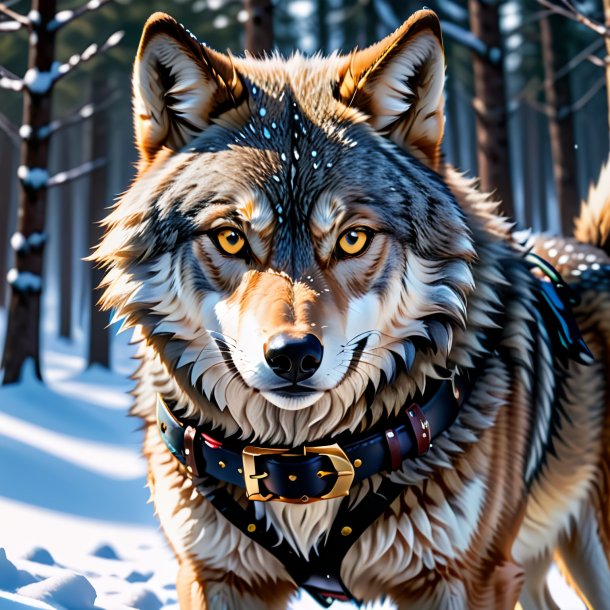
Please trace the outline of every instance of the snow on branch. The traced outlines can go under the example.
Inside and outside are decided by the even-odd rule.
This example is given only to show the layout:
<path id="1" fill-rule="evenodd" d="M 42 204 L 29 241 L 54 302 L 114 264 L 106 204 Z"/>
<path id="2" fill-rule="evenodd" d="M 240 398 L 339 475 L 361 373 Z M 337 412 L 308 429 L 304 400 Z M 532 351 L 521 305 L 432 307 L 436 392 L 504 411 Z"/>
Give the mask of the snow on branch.
<path id="1" fill-rule="evenodd" d="M 6 115 L 0 112 L 0 128 L 10 139 L 13 144 L 17 147 L 20 145 L 20 141 L 18 131 L 17 129 Z"/>
<path id="2" fill-rule="evenodd" d="M 49 177 L 48 172 L 45 168 L 35 167 L 31 168 L 25 165 L 18 166 L 17 174 L 23 185 L 26 189 L 34 191 L 39 190 L 46 187 Z"/>
<path id="3" fill-rule="evenodd" d="M 10 239 L 10 244 L 15 253 L 24 254 L 32 250 L 36 250 L 42 248 L 46 242 L 47 237 L 45 233 L 41 232 L 33 232 L 27 237 L 19 232 L 15 232 Z"/>
<path id="4" fill-rule="evenodd" d="M 54 61 L 49 71 L 40 71 L 36 68 L 30 68 L 24 76 L 23 81 L 18 80 L 20 87 L 25 85 L 31 94 L 40 96 L 48 94 L 56 82 L 73 71 L 77 66 L 88 61 L 114 47 L 120 42 L 124 35 L 124 31 L 118 31 L 111 35 L 103 45 L 99 46 L 96 44 L 92 44 L 82 53 L 73 55 L 67 62 L 63 63 Z M 0 86 L 3 85 L 4 78 L 0 80 Z"/>
<path id="5" fill-rule="evenodd" d="M 610 56 L 607 56 L 603 58 L 593 55 L 587 56 L 587 60 L 593 64 L 599 67 L 606 68 L 610 63 Z"/>
<path id="6" fill-rule="evenodd" d="M 77 179 L 89 174 L 90 173 L 103 166 L 107 163 L 106 159 L 102 158 L 93 161 L 89 161 L 75 168 L 62 172 L 60 172 L 47 179 L 46 186 L 49 187 L 58 186 Z"/>
<path id="7" fill-rule="evenodd" d="M 0 13 L 10 18 L 11 20 L 20 24 L 20 27 L 26 27 L 30 25 L 30 21 L 27 17 L 16 12 L 11 9 L 4 3 L 0 3 Z"/>
<path id="8" fill-rule="evenodd" d="M 8 21 L 0 21 L 0 32 L 13 31 L 17 31 L 23 27 L 25 27 L 20 23 L 14 20 Z"/>
<path id="9" fill-rule="evenodd" d="M 90 0 L 78 8 L 71 10 L 65 10 L 59 11 L 49 23 L 47 27 L 49 31 L 56 31 L 70 23 L 85 13 L 94 11 L 114 0 Z"/>
<path id="10" fill-rule="evenodd" d="M 58 73 L 54 80 L 56 82 L 73 71 L 80 64 L 85 63 L 119 44 L 124 35 L 124 31 L 118 31 L 114 33 L 100 46 L 95 43 L 91 45 L 82 53 L 71 56 L 67 62 L 62 64 L 58 68 Z"/>
<path id="11" fill-rule="evenodd" d="M 42 280 L 41 276 L 27 271 L 19 271 L 13 267 L 7 274 L 7 281 L 17 293 L 26 293 L 30 292 L 37 293 L 42 291 Z"/>
<path id="12" fill-rule="evenodd" d="M 58 61 L 53 62 L 49 71 L 41 71 L 36 68 L 32 68 L 28 69 L 23 78 L 23 83 L 32 95 L 38 95 L 40 96 L 48 94 L 54 83 L 59 77 L 61 65 Z"/>
<path id="13" fill-rule="evenodd" d="M 87 120 L 97 113 L 107 109 L 119 99 L 121 95 L 120 90 L 115 89 L 110 95 L 100 102 L 96 103 L 89 102 L 74 110 L 68 113 L 62 118 L 54 120 L 47 124 L 39 127 L 35 132 L 30 125 L 22 125 L 19 129 L 19 136 L 25 140 L 31 140 L 35 139 L 40 140 L 47 138 L 51 135 L 63 129 L 83 122 Z"/>
<path id="14" fill-rule="evenodd" d="M 0 88 L 16 91 L 20 91 L 23 87 L 24 81 L 10 71 L 2 66 L 0 66 Z"/>

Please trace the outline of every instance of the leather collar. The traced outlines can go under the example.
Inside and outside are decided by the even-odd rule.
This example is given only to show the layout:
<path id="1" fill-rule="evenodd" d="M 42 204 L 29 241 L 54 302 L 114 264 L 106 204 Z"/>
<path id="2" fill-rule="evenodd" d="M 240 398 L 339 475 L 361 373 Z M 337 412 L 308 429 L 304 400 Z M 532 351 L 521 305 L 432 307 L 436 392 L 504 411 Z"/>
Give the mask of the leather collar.
<path id="1" fill-rule="evenodd" d="M 396 417 L 364 433 L 345 435 L 313 444 L 296 447 L 266 447 L 249 445 L 234 438 L 227 438 L 205 426 L 196 427 L 176 416 L 166 401 L 159 394 L 157 402 L 157 419 L 160 434 L 172 454 L 196 477 L 208 476 L 246 489 L 248 499 L 262 501 L 275 500 L 292 503 L 307 503 L 349 495 L 351 486 L 375 474 L 399 469 L 405 459 L 427 453 L 433 439 L 451 426 L 456 417 L 469 389 L 465 376 L 440 382 L 425 394 L 421 401 L 407 403 Z"/>

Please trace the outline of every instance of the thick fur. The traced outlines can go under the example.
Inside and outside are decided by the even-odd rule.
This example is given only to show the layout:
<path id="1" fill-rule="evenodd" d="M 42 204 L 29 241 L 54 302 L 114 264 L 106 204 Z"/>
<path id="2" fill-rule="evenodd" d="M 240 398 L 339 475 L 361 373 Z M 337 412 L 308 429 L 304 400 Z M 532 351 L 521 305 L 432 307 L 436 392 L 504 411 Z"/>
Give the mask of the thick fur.
<path id="1" fill-rule="evenodd" d="M 136 128 L 141 157 L 139 176 L 106 220 L 107 232 L 94 257 L 107 268 L 103 303 L 134 330 L 141 349 L 133 413 L 144 420 L 151 492 L 163 530 L 180 563 L 178 592 L 182 609 L 285 609 L 295 587 L 281 563 L 227 522 L 199 493 L 160 439 L 155 422 L 155 393 L 175 401 L 181 414 L 262 445 L 294 446 L 364 429 L 395 413 L 427 382 L 476 365 L 481 373 L 458 419 L 424 457 L 406 461 L 398 472 L 375 476 L 351 490 L 350 502 L 359 502 L 387 476 L 405 483 L 405 491 L 351 548 L 341 567 L 344 582 L 355 596 L 369 602 L 388 594 L 400 608 L 513 609 L 520 598 L 523 608 L 554 608 L 544 579 L 554 556 L 590 607 L 605 608 L 610 598 L 610 522 L 609 515 L 610 413 L 607 383 L 610 359 L 609 179 L 601 180 L 578 222 L 578 239 L 542 238 L 520 245 L 492 199 L 439 159 L 443 122 L 443 62 L 439 23 L 431 11 L 421 11 L 378 45 L 346 57 L 242 59 L 224 56 L 201 46 L 169 17 L 155 14 L 147 24 L 134 71 Z M 533 276 L 522 261 L 530 246 L 556 266 L 582 298 L 574 311 L 596 360 L 589 365 L 560 362 L 535 300 Z M 263 357 L 265 341 L 279 331 L 315 334 L 325 348 L 322 363 L 301 396 L 287 396 Z M 256 503 L 261 515 L 304 557 L 323 541 L 336 513 L 339 499 L 306 505 Z M 365 226 L 373 236 L 368 249 L 358 257 L 338 258 L 336 242 L 345 230 Z M 243 232 L 251 252 L 246 259 L 222 254 L 213 231 L 227 226 Z"/>

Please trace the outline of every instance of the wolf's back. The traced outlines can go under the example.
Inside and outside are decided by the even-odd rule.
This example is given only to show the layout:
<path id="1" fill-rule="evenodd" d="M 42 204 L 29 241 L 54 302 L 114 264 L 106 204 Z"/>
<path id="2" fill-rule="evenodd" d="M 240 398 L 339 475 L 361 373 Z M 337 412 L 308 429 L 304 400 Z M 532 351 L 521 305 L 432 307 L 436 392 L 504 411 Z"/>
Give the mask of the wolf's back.
<path id="1" fill-rule="evenodd" d="M 576 220 L 575 236 L 578 241 L 596 246 L 610 255 L 610 158 L 602 168 L 597 184 L 591 185 L 586 202 L 582 203 L 580 215 Z"/>

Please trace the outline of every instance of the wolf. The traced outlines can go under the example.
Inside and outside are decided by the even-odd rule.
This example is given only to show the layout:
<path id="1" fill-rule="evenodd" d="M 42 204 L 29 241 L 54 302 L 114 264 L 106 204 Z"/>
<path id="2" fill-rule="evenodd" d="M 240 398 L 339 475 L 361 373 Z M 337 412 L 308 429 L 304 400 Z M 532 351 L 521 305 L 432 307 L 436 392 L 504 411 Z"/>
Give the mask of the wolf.
<path id="1" fill-rule="evenodd" d="M 140 159 L 136 178 L 107 217 L 105 235 L 92 257 L 105 268 L 101 306 L 112 310 L 139 343 L 133 413 L 144 421 L 148 482 L 161 527 L 179 563 L 177 589 L 181 610 L 280 610 L 302 586 L 326 607 L 338 599 L 369 603 L 387 597 L 400 609 L 556 609 L 545 579 L 554 558 L 589 608 L 610 608 L 610 409 L 607 382 L 610 363 L 610 172 L 607 166 L 578 218 L 576 237 L 520 239 L 492 196 L 442 160 L 444 60 L 441 30 L 435 13 L 422 9 L 377 45 L 345 55 L 245 58 L 219 53 L 203 44 L 168 15 L 155 13 L 145 25 L 133 72 L 134 124 Z"/>

